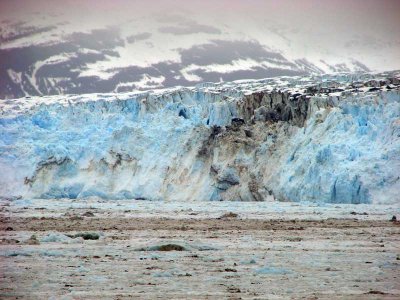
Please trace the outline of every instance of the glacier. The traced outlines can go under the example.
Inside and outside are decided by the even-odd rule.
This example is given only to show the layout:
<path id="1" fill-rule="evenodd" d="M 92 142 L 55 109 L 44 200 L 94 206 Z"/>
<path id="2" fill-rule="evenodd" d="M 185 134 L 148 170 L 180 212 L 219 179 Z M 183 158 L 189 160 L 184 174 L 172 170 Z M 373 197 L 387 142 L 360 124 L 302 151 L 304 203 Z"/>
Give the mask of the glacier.
<path id="1" fill-rule="evenodd" d="M 205 83 L 189 88 L 181 87 L 143 92 L 32 97 L 0 101 L 0 196 L 10 198 L 27 198 L 38 199 L 99 197 L 103 199 L 131 199 L 177 201 L 270 201 L 274 199 L 282 201 L 306 201 L 326 203 L 400 203 L 400 71 L 376 74 L 343 74 L 302 77 L 286 77 L 218 83 Z"/>

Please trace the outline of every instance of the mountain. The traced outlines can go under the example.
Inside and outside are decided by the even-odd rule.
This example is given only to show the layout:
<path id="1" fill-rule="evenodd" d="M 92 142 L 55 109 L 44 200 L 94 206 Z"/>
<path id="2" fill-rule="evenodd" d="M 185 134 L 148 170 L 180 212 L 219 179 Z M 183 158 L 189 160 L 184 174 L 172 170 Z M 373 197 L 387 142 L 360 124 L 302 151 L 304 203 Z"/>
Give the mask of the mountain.
<path id="1" fill-rule="evenodd" d="M 74 33 L 56 43 L 0 49 L 0 98 L 16 98 L 26 96 L 53 95 L 62 94 L 78 94 L 100 92 L 121 92 L 178 86 L 190 86 L 200 81 L 212 82 L 229 81 L 247 78 L 255 79 L 285 75 L 290 76 L 299 75 L 322 74 L 336 72 L 370 71 L 365 65 L 356 60 L 333 65 L 320 61 L 320 67 L 305 59 L 290 60 L 278 52 L 267 49 L 256 41 L 236 41 L 212 40 L 204 44 L 194 46 L 188 49 L 179 49 L 180 62 L 163 61 L 147 66 L 137 66 L 133 65 L 107 69 L 102 75 L 92 74 L 88 70 L 89 65 L 99 63 L 113 57 L 119 57 L 118 49 L 133 39 L 132 35 L 124 40 L 115 29 L 105 29 L 95 30 L 89 33 Z M 40 33 L 53 28 L 29 28 L 28 32 L 24 28 L 13 36 L 3 36 L 2 41 L 11 41 L 27 34 Z"/>
<path id="2" fill-rule="evenodd" d="M 400 166 L 400 71 L 378 74 L 355 74 L 281 77 L 259 80 L 244 80 L 233 82 L 200 84 L 190 88 L 174 88 L 142 92 L 36 97 L 0 101 L 0 168 L 5 176 L 0 176 L 0 194 L 4 197 L 45 198 L 75 198 L 98 197 L 105 199 L 190 200 L 215 200 L 262 201 L 276 199 L 283 201 L 305 201 L 339 203 L 395 203 L 399 201 L 400 178 L 398 172 Z"/>
<path id="3" fill-rule="evenodd" d="M 140 91 L 179 86 L 191 86 L 203 82 L 226 82 L 242 79 L 257 79 L 280 76 L 313 75 L 395 70 L 400 68 L 399 50 L 400 42 L 396 31 L 398 18 L 391 20 L 392 14 L 384 9 L 386 23 L 371 23 L 370 13 L 377 17 L 383 8 L 378 5 L 373 13 L 366 4 L 354 10 L 346 9 L 350 2 L 342 3 L 339 7 L 326 3 L 322 5 L 310 5 L 309 10 L 316 10 L 315 14 L 301 13 L 305 6 L 282 1 L 279 6 L 273 1 L 255 1 L 250 5 L 240 1 L 220 1 L 216 3 L 193 1 L 188 4 L 184 1 L 173 0 L 151 5 L 141 1 L 128 2 L 120 1 L 114 5 L 101 2 L 95 7 L 89 2 L 66 1 L 62 8 L 47 1 L 12 9 L 13 4 L 1 4 L 0 19 L 0 99 L 8 99 L 30 96 Z M 357 11 L 356 16 L 349 11 Z"/>

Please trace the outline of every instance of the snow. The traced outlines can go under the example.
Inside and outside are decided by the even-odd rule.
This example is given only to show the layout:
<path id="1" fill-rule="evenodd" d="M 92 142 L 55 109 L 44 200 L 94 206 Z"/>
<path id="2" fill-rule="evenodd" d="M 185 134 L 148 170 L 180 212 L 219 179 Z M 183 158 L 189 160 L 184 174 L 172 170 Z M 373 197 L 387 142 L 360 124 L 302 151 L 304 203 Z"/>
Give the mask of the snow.
<path id="1" fill-rule="evenodd" d="M 45 198 L 82 198 L 168 200 L 190 201 L 201 200 L 267 200 L 272 196 L 277 200 L 325 203 L 398 203 L 400 186 L 398 174 L 400 167 L 400 94 L 398 88 L 391 90 L 382 89 L 374 92 L 349 90 L 350 83 L 362 77 L 357 75 L 324 76 L 307 78 L 291 77 L 198 85 L 192 88 L 178 88 L 119 94 L 102 94 L 24 98 L 0 102 L 0 168 L 4 175 L 0 177 L 0 195 L 4 197 Z M 269 101 L 274 105 L 270 109 L 281 105 L 285 95 L 305 90 L 311 86 L 321 86 L 323 82 L 347 91 L 311 95 L 305 94 L 308 107 L 303 113 L 307 115 L 304 124 L 300 121 L 281 121 L 271 124 L 262 121 L 262 111 L 253 123 L 251 109 L 255 112 Z M 230 128 L 233 118 L 245 119 L 245 127 L 253 136 L 245 136 L 243 130 L 235 131 Z M 301 121 L 301 100 L 291 100 L 296 118 Z M 369 74 L 377 79 L 399 76 L 395 74 Z M 256 100 L 258 93 L 265 93 L 261 104 Z M 214 126 L 222 126 L 216 132 Z"/>
<path id="2" fill-rule="evenodd" d="M 200 66 L 198 65 L 192 64 L 182 69 L 181 71 L 185 78 L 189 80 L 190 76 L 199 77 L 195 75 L 189 75 L 195 71 L 201 70 L 207 73 L 211 73 L 215 72 L 225 74 L 234 72 L 238 71 L 249 70 L 262 67 L 267 69 L 270 68 L 279 68 L 287 70 L 293 70 L 293 67 L 288 66 L 283 64 L 276 60 L 276 63 L 272 63 L 267 61 L 260 62 L 253 59 L 248 58 L 246 59 L 242 59 L 234 60 L 228 64 L 212 64 L 204 66 Z M 196 80 L 191 79 L 194 81 L 198 81 L 202 79 Z"/>

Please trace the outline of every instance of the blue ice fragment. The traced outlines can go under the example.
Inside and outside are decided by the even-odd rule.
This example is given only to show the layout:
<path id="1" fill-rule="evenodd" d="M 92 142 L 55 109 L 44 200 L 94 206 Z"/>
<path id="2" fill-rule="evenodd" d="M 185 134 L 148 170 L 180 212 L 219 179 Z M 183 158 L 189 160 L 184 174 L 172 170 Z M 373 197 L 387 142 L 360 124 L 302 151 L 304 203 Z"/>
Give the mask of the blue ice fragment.
<path id="1" fill-rule="evenodd" d="M 261 268 L 255 270 L 255 273 L 259 274 L 274 275 L 286 275 L 291 273 L 293 271 L 288 270 L 288 269 L 272 267 L 266 267 L 268 266 Z"/>

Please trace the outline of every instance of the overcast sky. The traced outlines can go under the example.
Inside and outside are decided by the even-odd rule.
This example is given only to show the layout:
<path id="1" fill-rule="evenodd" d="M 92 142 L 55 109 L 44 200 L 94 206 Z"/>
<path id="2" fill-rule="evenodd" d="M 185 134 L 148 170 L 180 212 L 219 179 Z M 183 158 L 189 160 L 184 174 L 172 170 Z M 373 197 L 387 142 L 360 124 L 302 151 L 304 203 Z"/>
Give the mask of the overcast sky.
<path id="1" fill-rule="evenodd" d="M 34 24 L 58 25 L 57 30 L 39 42 L 54 39 L 71 31 L 86 30 L 111 26 L 119 27 L 127 35 L 146 32 L 152 36 L 148 38 L 147 48 L 153 47 L 149 55 L 158 55 L 160 60 L 167 59 L 177 59 L 177 55 L 171 49 L 202 42 L 217 36 L 218 31 L 224 39 L 255 39 L 267 47 L 278 50 L 291 57 L 300 58 L 304 57 L 312 59 L 315 57 L 324 59 L 339 60 L 346 56 L 354 56 L 373 69 L 399 68 L 400 38 L 400 0 L 332 0 L 328 1 L 306 0 L 287 1 L 235 0 L 212 1 L 202 0 L 190 0 L 125 1 L 119 0 L 53 1 L 49 0 L 29 1 L 16 1 L 0 1 L 0 20 L 21 20 Z M 138 55 L 135 61 L 142 64 L 157 60 L 142 53 Z M 194 31 L 204 35 L 197 36 L 185 34 L 185 29 L 178 29 L 185 26 L 185 20 L 187 27 L 186 32 Z M 174 26 L 178 34 L 166 36 L 162 33 L 174 33 Z M 135 53 L 144 49 L 139 47 Z M 37 37 L 33 36 L 32 41 Z"/>

